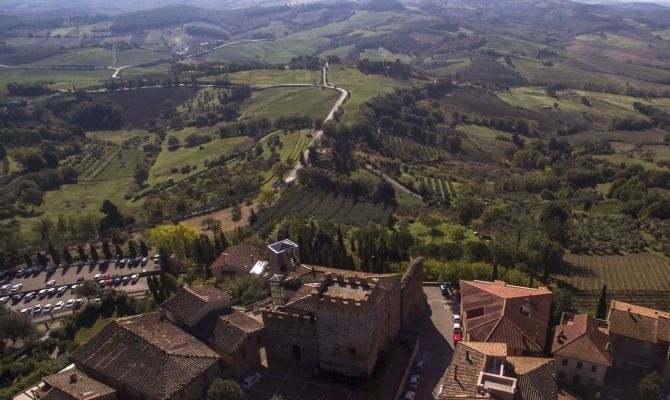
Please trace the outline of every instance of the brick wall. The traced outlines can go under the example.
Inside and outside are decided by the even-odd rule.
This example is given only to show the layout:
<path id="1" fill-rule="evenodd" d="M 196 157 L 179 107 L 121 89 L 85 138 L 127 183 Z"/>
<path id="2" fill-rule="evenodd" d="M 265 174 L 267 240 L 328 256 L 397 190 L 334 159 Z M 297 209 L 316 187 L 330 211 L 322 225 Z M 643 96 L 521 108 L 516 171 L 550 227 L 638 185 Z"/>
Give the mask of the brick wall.
<path id="1" fill-rule="evenodd" d="M 412 330 L 417 319 L 423 312 L 426 306 L 426 301 L 422 286 L 424 275 L 423 258 L 418 258 L 413 261 L 403 277 L 401 283 L 401 299 L 402 303 L 401 308 L 402 327 L 406 330 Z"/>

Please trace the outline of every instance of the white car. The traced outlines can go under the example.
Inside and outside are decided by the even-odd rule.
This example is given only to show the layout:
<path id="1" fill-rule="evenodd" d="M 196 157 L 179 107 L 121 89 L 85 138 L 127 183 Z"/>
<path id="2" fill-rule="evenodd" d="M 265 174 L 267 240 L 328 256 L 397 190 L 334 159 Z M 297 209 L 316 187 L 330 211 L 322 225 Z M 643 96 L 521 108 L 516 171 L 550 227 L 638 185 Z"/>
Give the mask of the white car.
<path id="1" fill-rule="evenodd" d="M 60 301 L 56 303 L 53 309 L 53 311 L 57 311 L 61 310 L 64 306 L 65 303 L 62 301 Z"/>
<path id="2" fill-rule="evenodd" d="M 47 290 L 47 295 L 50 296 L 54 295 L 56 291 L 56 288 L 52 287 L 48 289 Z"/>
<path id="3" fill-rule="evenodd" d="M 17 284 L 13 286 L 12 285 L 11 292 L 15 293 L 21 290 L 23 286 L 23 284 Z"/>
<path id="4" fill-rule="evenodd" d="M 38 304 L 33 307 L 32 312 L 34 314 L 38 314 L 42 312 L 42 308 L 41 304 Z"/>
<path id="5" fill-rule="evenodd" d="M 409 384 L 409 388 L 414 390 L 418 389 L 419 382 L 420 380 L 420 375 L 416 374 L 414 374 L 410 377 Z"/>
<path id="6" fill-rule="evenodd" d="M 102 275 L 101 273 L 97 273 L 94 277 L 95 282 L 96 281 L 99 281 L 101 279 Z"/>
<path id="7" fill-rule="evenodd" d="M 1 286 L 0 287 L 0 293 L 7 293 L 9 291 L 10 287 L 10 285 L 9 284 L 5 284 Z"/>
<path id="8" fill-rule="evenodd" d="M 48 293 L 48 290 L 46 289 L 40 289 L 37 294 L 40 299 L 45 297 Z"/>
<path id="9" fill-rule="evenodd" d="M 58 294 L 61 295 L 68 289 L 68 286 L 62 286 L 58 288 L 57 291 Z"/>
<path id="10" fill-rule="evenodd" d="M 0 302 L 4 304 L 8 302 L 9 300 L 9 296 L 4 296 L 0 298 Z"/>
<path id="11" fill-rule="evenodd" d="M 460 315 L 458 314 L 453 314 L 452 317 L 452 322 L 455 323 L 460 323 L 461 321 Z"/>
<path id="12" fill-rule="evenodd" d="M 29 292 L 31 293 L 27 293 L 24 298 L 24 301 L 27 302 L 31 301 L 35 295 L 35 292 Z"/>
<path id="13" fill-rule="evenodd" d="M 47 313 L 51 311 L 53 307 L 52 304 L 49 303 L 44 306 L 43 311 L 45 313 Z"/>
<path id="14" fill-rule="evenodd" d="M 139 280 L 139 276 L 138 274 L 134 274 L 129 278 L 131 279 L 131 283 L 134 284 L 138 282 Z"/>
<path id="15" fill-rule="evenodd" d="M 413 391 L 408 391 L 405 396 L 404 399 L 405 400 L 415 400 L 416 396 L 416 393 Z"/>
<path id="16" fill-rule="evenodd" d="M 72 299 L 67 300 L 65 304 L 65 307 L 70 308 L 74 308 L 76 304 L 75 300 L 74 298 L 70 298 Z"/>
<path id="17" fill-rule="evenodd" d="M 81 298 L 77 298 L 75 301 L 77 305 L 81 305 L 83 301 L 83 299 Z"/>
<path id="18" fill-rule="evenodd" d="M 47 288 L 48 287 L 52 287 L 55 286 L 56 282 L 56 280 L 52 280 L 54 279 L 51 280 L 46 283 Z"/>
<path id="19" fill-rule="evenodd" d="M 20 310 L 21 314 L 23 314 L 27 315 L 31 314 L 31 309 L 29 308 L 24 308 Z"/>
<path id="20" fill-rule="evenodd" d="M 259 372 L 255 372 L 245 377 L 242 381 L 242 387 L 248 390 L 249 389 L 259 380 L 261 376 Z"/>

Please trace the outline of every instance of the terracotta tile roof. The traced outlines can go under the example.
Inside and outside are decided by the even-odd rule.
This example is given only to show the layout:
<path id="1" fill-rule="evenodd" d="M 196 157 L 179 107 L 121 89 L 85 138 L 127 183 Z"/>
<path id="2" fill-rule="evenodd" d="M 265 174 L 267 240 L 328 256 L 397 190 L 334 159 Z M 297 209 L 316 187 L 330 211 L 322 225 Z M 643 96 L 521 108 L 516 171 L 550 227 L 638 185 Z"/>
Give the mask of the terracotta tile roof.
<path id="1" fill-rule="evenodd" d="M 575 315 L 573 321 L 556 327 L 552 347 L 552 354 L 568 358 L 576 359 L 591 363 L 599 364 L 608 366 L 612 366 L 612 355 L 609 351 L 610 338 L 606 329 L 599 327 L 598 321 L 587 315 Z"/>
<path id="2" fill-rule="evenodd" d="M 209 269 L 221 269 L 225 271 L 236 272 L 249 273 L 251 269 L 258 260 L 267 260 L 266 254 L 264 249 L 248 244 L 243 243 L 236 245 L 232 245 L 225 249 L 223 253 L 210 265 Z"/>
<path id="3" fill-rule="evenodd" d="M 161 307 L 173 314 L 182 321 L 189 321 L 192 316 L 200 311 L 207 303 L 224 299 L 230 300 L 229 296 L 213 286 L 209 285 L 201 285 L 203 286 L 186 287 L 179 289 L 177 293 L 162 303 Z"/>
<path id="4" fill-rule="evenodd" d="M 509 285 L 508 285 L 503 281 L 498 280 L 493 282 L 473 280 L 475 281 L 467 281 L 471 285 L 502 298 L 513 298 L 533 296 L 547 294 L 551 294 L 551 291 L 547 287 L 531 288 Z"/>
<path id="5" fill-rule="evenodd" d="M 612 300 L 608 317 L 610 333 L 649 342 L 656 343 L 660 341 L 670 342 L 670 313 Z"/>
<path id="6" fill-rule="evenodd" d="M 463 395 L 476 396 L 478 392 L 477 383 L 480 372 L 484 370 L 486 362 L 486 355 L 476 350 L 472 351 L 470 347 L 464 345 L 464 342 L 459 342 L 457 345 L 443 382 L 444 386 L 442 395 L 444 399 L 451 399 L 455 396 Z"/>
<path id="7" fill-rule="evenodd" d="M 75 399 L 78 400 L 78 398 L 74 398 L 66 393 L 57 389 L 49 389 L 42 397 L 38 397 L 39 400 L 71 400 Z M 114 394 L 110 394 L 111 397 Z"/>
<path id="8" fill-rule="evenodd" d="M 69 399 L 86 400 L 96 399 L 111 395 L 115 393 L 114 389 L 87 376 L 77 369 L 74 368 L 41 378 L 43 381 L 53 388 L 58 390 L 53 390 L 52 398 L 58 398 L 63 395 L 59 393 L 59 391 L 67 395 Z"/>
<path id="9" fill-rule="evenodd" d="M 194 335 L 202 340 L 214 348 L 228 354 L 234 353 L 249 335 L 263 329 L 263 325 L 255 319 L 239 311 L 234 311 L 228 314 L 220 315 L 213 313 L 204 318 L 196 324 L 193 330 Z"/>
<path id="10" fill-rule="evenodd" d="M 474 342 L 460 342 L 466 347 L 488 356 L 504 357 L 507 356 L 507 345 L 504 343 L 496 343 Z"/>
<path id="11" fill-rule="evenodd" d="M 551 292 L 545 288 L 534 289 L 509 286 L 502 281 L 490 282 L 461 280 L 460 285 L 464 325 L 467 340 L 472 341 L 499 342 L 507 343 L 509 347 L 520 350 L 539 353 L 543 351 L 546 337 L 551 309 Z"/>
<path id="12" fill-rule="evenodd" d="M 558 400 L 558 389 L 556 381 L 553 359 L 529 357 L 507 357 L 506 361 L 513 371 L 512 373 L 517 376 L 518 381 L 517 386 L 517 393 L 515 397 L 521 400 Z"/>
<path id="13" fill-rule="evenodd" d="M 206 345 L 166 320 L 161 320 L 159 313 L 155 312 L 142 315 L 112 320 L 102 330 L 74 352 L 71 357 L 75 364 L 86 372 L 94 371 L 96 377 L 108 383 L 113 382 L 132 388 L 147 397 L 155 399 L 169 399 L 186 387 L 205 372 L 219 363 L 221 357 Z"/>
<path id="14" fill-rule="evenodd" d="M 306 283 L 299 287 L 295 294 L 292 295 L 287 301 L 283 308 L 310 313 L 313 312 L 316 307 L 316 297 L 312 295 L 312 292 L 320 286 L 316 283 Z"/>

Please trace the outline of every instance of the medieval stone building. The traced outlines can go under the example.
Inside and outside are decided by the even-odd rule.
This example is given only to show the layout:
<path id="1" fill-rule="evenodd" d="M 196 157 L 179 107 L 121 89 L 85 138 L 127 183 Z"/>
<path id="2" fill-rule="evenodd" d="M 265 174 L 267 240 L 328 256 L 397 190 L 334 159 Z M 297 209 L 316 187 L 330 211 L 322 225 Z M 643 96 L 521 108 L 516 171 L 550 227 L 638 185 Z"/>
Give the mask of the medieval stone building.
<path id="1" fill-rule="evenodd" d="M 416 260 L 403 276 L 396 274 L 370 274 L 315 266 L 301 265 L 284 277 L 276 276 L 270 280 L 274 305 L 262 313 L 265 329 L 265 346 L 269 362 L 276 360 L 293 360 L 309 366 L 349 376 L 369 375 L 373 370 L 380 352 L 391 344 L 403 326 L 410 326 L 426 305 L 421 285 L 423 277 L 423 260 Z"/>

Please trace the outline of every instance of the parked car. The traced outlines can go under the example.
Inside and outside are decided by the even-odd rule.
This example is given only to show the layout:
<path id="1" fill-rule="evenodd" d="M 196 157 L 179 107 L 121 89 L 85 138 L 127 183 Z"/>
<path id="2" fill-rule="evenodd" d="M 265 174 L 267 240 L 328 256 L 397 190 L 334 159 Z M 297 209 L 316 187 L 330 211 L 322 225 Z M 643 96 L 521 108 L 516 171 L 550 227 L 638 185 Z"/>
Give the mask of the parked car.
<path id="1" fill-rule="evenodd" d="M 67 300 L 65 304 L 65 307 L 70 308 L 74 308 L 76 304 L 76 303 L 74 298 L 71 298 Z"/>
<path id="2" fill-rule="evenodd" d="M 122 280 L 123 285 L 127 285 L 129 283 L 130 279 L 130 277 L 126 275 L 126 276 L 123 277 Z"/>
<path id="3" fill-rule="evenodd" d="M 43 289 L 39 290 L 37 294 L 38 294 L 38 298 L 42 299 L 43 298 L 48 294 L 48 290 L 46 289 Z"/>
<path id="4" fill-rule="evenodd" d="M 242 383 L 243 388 L 247 389 L 247 390 L 251 388 L 260 378 L 261 377 L 260 373 L 256 372 L 253 373 L 243 378 Z"/>
<path id="5" fill-rule="evenodd" d="M 0 302 L 4 304 L 8 302 L 9 300 L 9 296 L 4 296 L 0 298 Z"/>
<path id="6" fill-rule="evenodd" d="M 77 305 L 81 305 L 83 301 L 83 299 L 81 298 L 76 298 L 75 302 L 76 302 Z"/>
<path id="7" fill-rule="evenodd" d="M 116 277 L 118 278 L 115 278 L 113 282 L 115 286 L 117 286 L 121 284 L 122 280 L 120 277 Z"/>
<path id="8" fill-rule="evenodd" d="M 10 289 L 10 285 L 8 284 L 2 284 L 4 285 L 0 286 L 0 293 L 7 293 Z"/>
<path id="9" fill-rule="evenodd" d="M 453 341 L 454 346 L 456 346 L 458 342 L 462 341 L 463 337 L 461 332 L 454 332 L 452 336 L 453 340 Z"/>
<path id="10" fill-rule="evenodd" d="M 47 290 L 47 294 L 49 297 L 53 296 L 56 292 L 56 288 L 52 287 L 48 289 Z"/>
<path id="11" fill-rule="evenodd" d="M 13 286 L 12 285 L 11 292 L 15 293 L 20 291 L 24 285 L 19 283 Z"/>
<path id="12" fill-rule="evenodd" d="M 94 280 L 99 281 L 101 279 L 102 275 L 101 273 L 98 273 L 94 275 Z"/>
<path id="13" fill-rule="evenodd" d="M 461 319 L 459 314 L 453 314 L 452 317 L 452 321 L 454 324 L 458 323 L 459 324 L 461 323 Z"/>
<path id="14" fill-rule="evenodd" d="M 57 289 L 57 293 L 59 296 L 66 292 L 68 288 L 68 286 L 62 286 Z"/>
<path id="15" fill-rule="evenodd" d="M 444 297 L 448 297 L 449 295 L 449 290 L 447 286 L 448 285 L 443 284 L 439 286 L 441 293 Z"/>
<path id="16" fill-rule="evenodd" d="M 134 284 L 138 282 L 140 277 L 139 276 L 138 274 L 133 274 L 130 279 L 131 279 L 132 284 Z"/>
<path id="17" fill-rule="evenodd" d="M 23 295 L 19 293 L 12 296 L 12 300 L 14 303 L 18 303 L 23 297 Z"/>
<path id="18" fill-rule="evenodd" d="M 407 392 L 404 398 L 404 400 L 415 400 L 416 396 L 416 395 L 415 391 L 411 391 L 411 390 Z"/>
<path id="19" fill-rule="evenodd" d="M 52 264 L 46 267 L 46 271 L 47 273 L 51 273 L 55 271 L 56 270 L 56 266 Z"/>
<path id="20" fill-rule="evenodd" d="M 409 388 L 414 390 L 418 389 L 418 387 L 420 379 L 420 375 L 416 374 L 412 374 L 409 380 Z"/>
<path id="21" fill-rule="evenodd" d="M 420 359 L 415 362 L 415 370 L 420 371 L 418 372 L 423 372 L 425 368 L 425 361 Z"/>
<path id="22" fill-rule="evenodd" d="M 26 294 L 24 298 L 24 301 L 27 302 L 31 301 L 35 296 L 35 292 L 30 292 Z"/>
<path id="23" fill-rule="evenodd" d="M 45 313 L 51 312 L 52 308 L 52 304 L 49 303 L 44 306 L 43 311 Z"/>
<path id="24" fill-rule="evenodd" d="M 32 312 L 34 314 L 40 314 L 42 312 L 42 308 L 41 304 L 38 304 L 33 307 Z"/>
<path id="25" fill-rule="evenodd" d="M 56 282 L 56 280 L 51 279 L 53 280 L 49 280 L 46 284 L 47 287 L 51 287 L 55 286 Z"/>
<path id="26" fill-rule="evenodd" d="M 31 313 L 31 309 L 29 308 L 24 308 L 20 310 L 20 313 L 23 314 L 30 315 Z"/>
<path id="27" fill-rule="evenodd" d="M 62 301 L 58 301 L 55 305 L 53 309 L 53 311 L 57 311 L 61 310 L 64 306 L 65 303 Z"/>

